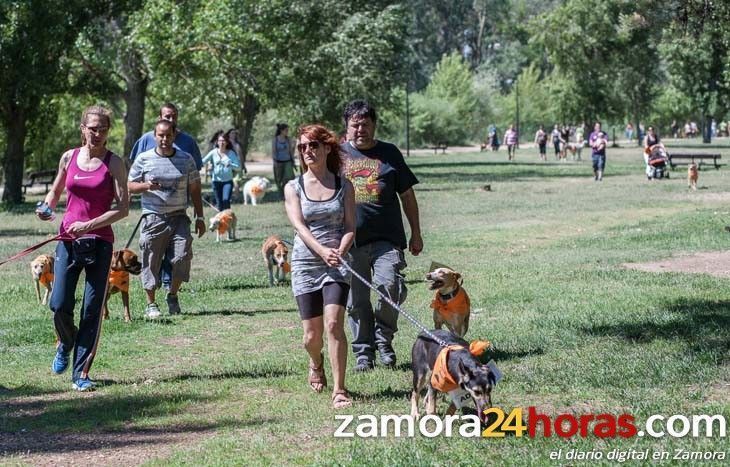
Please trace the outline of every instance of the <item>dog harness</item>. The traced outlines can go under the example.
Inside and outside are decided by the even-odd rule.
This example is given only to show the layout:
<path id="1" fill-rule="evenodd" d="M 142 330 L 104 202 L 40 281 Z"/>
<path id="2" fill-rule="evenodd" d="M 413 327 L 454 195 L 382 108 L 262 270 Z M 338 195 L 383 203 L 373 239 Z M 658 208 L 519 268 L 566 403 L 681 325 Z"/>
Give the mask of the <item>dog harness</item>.
<path id="1" fill-rule="evenodd" d="M 129 289 L 129 273 L 126 271 L 120 270 L 122 271 L 111 270 L 109 276 L 108 281 L 110 286 L 116 287 L 123 292 L 128 293 Z"/>
<path id="2" fill-rule="evenodd" d="M 470 308 L 470 299 L 463 288 L 459 287 L 457 290 L 447 295 L 442 295 L 437 292 L 431 304 L 431 308 L 433 309 L 443 317 L 448 320 L 449 317 L 453 315 L 466 315 Z"/>
<path id="3" fill-rule="evenodd" d="M 223 213 L 223 212 L 218 215 L 219 223 L 216 231 L 220 234 L 227 232 L 230 226 L 232 219 L 232 213 Z"/>
<path id="4" fill-rule="evenodd" d="M 39 279 L 39 283 L 45 286 L 52 284 L 54 279 L 54 274 L 50 272 L 45 272 L 41 274 Z"/>
<path id="5" fill-rule="evenodd" d="M 454 377 L 449 373 L 447 364 L 448 354 L 451 350 L 462 350 L 465 348 L 460 345 L 451 345 L 442 349 L 439 353 L 435 362 L 431 377 L 431 385 L 437 390 L 445 393 L 455 390 L 459 388 L 458 384 Z M 476 357 L 484 353 L 491 344 L 487 341 L 472 341 L 469 346 L 469 353 Z"/>

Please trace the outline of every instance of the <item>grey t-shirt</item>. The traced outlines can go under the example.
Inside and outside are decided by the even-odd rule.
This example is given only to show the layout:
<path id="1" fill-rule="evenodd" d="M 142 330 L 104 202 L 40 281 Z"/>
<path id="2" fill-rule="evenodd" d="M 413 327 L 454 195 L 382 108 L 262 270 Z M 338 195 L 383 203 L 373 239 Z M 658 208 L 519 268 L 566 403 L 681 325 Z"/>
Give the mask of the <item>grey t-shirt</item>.
<path id="1" fill-rule="evenodd" d="M 189 199 L 189 184 L 200 180 L 200 176 L 192 156 L 186 152 L 176 149 L 172 156 L 167 157 L 159 155 L 154 148 L 140 154 L 136 157 L 129 173 L 128 180 L 132 182 L 144 182 L 153 181 L 160 184 L 161 189 L 143 192 L 141 196 L 142 214 L 154 213 L 159 214 L 167 214 L 178 211 L 184 211 L 187 207 Z"/>

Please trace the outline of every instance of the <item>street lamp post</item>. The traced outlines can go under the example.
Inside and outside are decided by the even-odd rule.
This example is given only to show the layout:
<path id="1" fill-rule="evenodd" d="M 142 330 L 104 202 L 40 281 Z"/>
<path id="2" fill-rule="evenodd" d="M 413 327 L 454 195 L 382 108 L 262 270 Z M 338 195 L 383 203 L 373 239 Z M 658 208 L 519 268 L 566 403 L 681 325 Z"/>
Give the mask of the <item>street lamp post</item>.
<path id="1" fill-rule="evenodd" d="M 406 129 L 405 127 L 406 133 L 406 156 L 409 157 L 410 155 L 410 140 L 409 135 L 410 123 L 409 100 L 409 90 L 407 84 L 406 89 L 406 104 L 405 121 Z"/>
<path id="2" fill-rule="evenodd" d="M 517 137 L 516 148 L 520 149 L 519 148 L 520 131 L 519 114 L 519 92 L 518 81 L 519 80 L 515 79 L 515 88 L 516 110 L 516 127 Z"/>

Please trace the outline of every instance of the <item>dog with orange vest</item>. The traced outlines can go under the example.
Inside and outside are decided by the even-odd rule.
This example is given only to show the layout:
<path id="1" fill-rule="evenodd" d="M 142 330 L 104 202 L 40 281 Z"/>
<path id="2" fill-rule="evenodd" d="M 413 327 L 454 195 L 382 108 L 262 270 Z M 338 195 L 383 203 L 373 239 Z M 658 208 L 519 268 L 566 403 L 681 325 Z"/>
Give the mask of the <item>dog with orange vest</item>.
<path id="1" fill-rule="evenodd" d="M 113 252 L 112 259 L 108 281 L 107 292 L 104 302 L 103 315 L 104 319 L 109 319 L 108 300 L 111 295 L 117 293 L 121 293 L 122 300 L 124 311 L 124 319 L 127 323 L 131 321 L 131 316 L 129 304 L 129 296 L 130 274 L 139 275 L 142 269 L 142 265 L 136 253 L 128 249 L 118 250 Z"/>
<path id="2" fill-rule="evenodd" d="M 223 235 L 227 233 L 227 240 L 236 240 L 236 232 L 237 218 L 234 212 L 230 209 L 225 209 L 225 210 L 218 212 L 215 216 L 210 219 L 209 231 L 216 231 L 216 242 L 220 242 Z"/>
<path id="3" fill-rule="evenodd" d="M 252 205 L 256 206 L 264 198 L 266 190 L 268 189 L 271 183 L 266 177 L 254 176 L 244 184 L 243 189 L 244 204 L 247 205 L 250 201 Z"/>
<path id="4" fill-rule="evenodd" d="M 445 414 L 452 416 L 459 407 L 470 398 L 474 401 L 479 419 L 485 424 L 487 418 L 483 411 L 492 406 L 491 394 L 498 378 L 489 365 L 483 364 L 477 358 L 492 345 L 486 341 L 475 341 L 470 343 L 445 330 L 433 330 L 432 334 L 446 344 L 446 348 L 425 332 L 420 333 L 412 348 L 412 360 L 413 380 L 411 398 L 411 415 L 416 420 L 419 416 L 418 406 L 421 393 L 426 387 L 427 391 L 424 401 L 425 410 L 428 415 L 436 414 L 436 398 L 438 391 L 449 394 L 452 400 Z"/>
<path id="5" fill-rule="evenodd" d="M 442 329 L 444 323 L 450 331 L 459 337 L 464 337 L 468 330 L 470 314 L 470 299 L 463 287 L 463 279 L 460 273 L 446 267 L 438 267 L 426 275 L 430 290 L 437 290 L 431 304 L 435 329 Z"/>
<path id="6" fill-rule="evenodd" d="M 52 289 L 54 277 L 54 257 L 49 255 L 38 255 L 30 264 L 32 277 L 34 282 L 37 299 L 40 304 L 46 305 Z M 45 287 L 44 297 L 41 300 L 40 287 L 41 285 Z"/>

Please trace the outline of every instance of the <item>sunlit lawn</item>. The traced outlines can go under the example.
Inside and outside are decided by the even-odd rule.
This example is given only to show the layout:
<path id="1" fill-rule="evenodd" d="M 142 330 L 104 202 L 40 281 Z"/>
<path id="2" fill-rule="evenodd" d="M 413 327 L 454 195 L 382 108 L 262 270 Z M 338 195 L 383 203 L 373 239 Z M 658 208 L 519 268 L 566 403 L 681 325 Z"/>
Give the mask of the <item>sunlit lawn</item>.
<path id="1" fill-rule="evenodd" d="M 593 182 L 587 149 L 581 162 L 539 162 L 534 148 L 522 147 L 515 163 L 506 162 L 506 152 L 414 156 L 407 160 L 422 183 L 416 187 L 426 248 L 419 257 L 408 256 L 409 297 L 404 307 L 428 324 L 431 294 L 421 280 L 432 260 L 448 264 L 463 273 L 473 309 L 469 335 L 492 340 L 496 349 L 492 355 L 505 375 L 495 390 L 492 401 L 500 408 L 536 406 L 545 413 L 632 413 L 641 423 L 650 415 L 721 413 L 730 418 L 730 307 L 728 280 L 693 274 L 653 274 L 622 269 L 623 262 L 651 261 L 681 253 L 727 249 L 730 236 L 723 228 L 730 222 L 729 168 L 701 170 L 698 192 L 687 191 L 685 170 L 676 170 L 668 181 L 646 182 L 640 150 L 633 148 L 609 149 L 605 180 Z M 548 464 L 550 451 L 557 449 L 728 449 L 726 440 L 697 438 L 570 439 L 513 437 L 494 439 L 435 438 L 356 440 L 335 439 L 329 392 L 316 395 L 305 384 L 307 359 L 302 348 L 300 322 L 289 287 L 269 288 L 259 249 L 264 238 L 273 233 L 293 237 L 282 206 L 273 195 L 259 207 L 237 205 L 240 242 L 216 244 L 212 234 L 194 242 L 193 280 L 181 295 L 184 315 L 147 323 L 142 317 L 144 299 L 138 281 L 132 287 L 132 324 L 123 323 L 119 296 L 111 299 L 112 318 L 104 324 L 103 337 L 91 376 L 104 384 L 93 396 L 72 393 L 69 377 L 50 374 L 54 340 L 49 311 L 36 303 L 26 259 L 0 268 L 0 435 L 23 431 L 33 439 L 55 434 L 158 430 L 193 434 L 158 458 L 141 445 L 136 463 L 147 460 L 157 464 L 269 464 L 450 465 Z M 410 348 L 418 331 L 403 319 L 395 343 L 399 361 L 397 370 L 348 375 L 347 384 L 356 399 L 348 414 L 407 414 L 410 409 Z M 34 220 L 31 199 L 22 212 L 0 214 L 0 257 L 5 257 L 45 238 L 56 227 Z M 118 248 L 126 242 L 139 215 L 138 209 L 116 226 Z M 0 456 L 11 462 L 19 461 L 17 452 L 0 441 Z M 56 455 L 57 445 L 39 444 L 35 454 Z M 719 147 L 725 158 L 730 159 L 728 147 Z"/>

